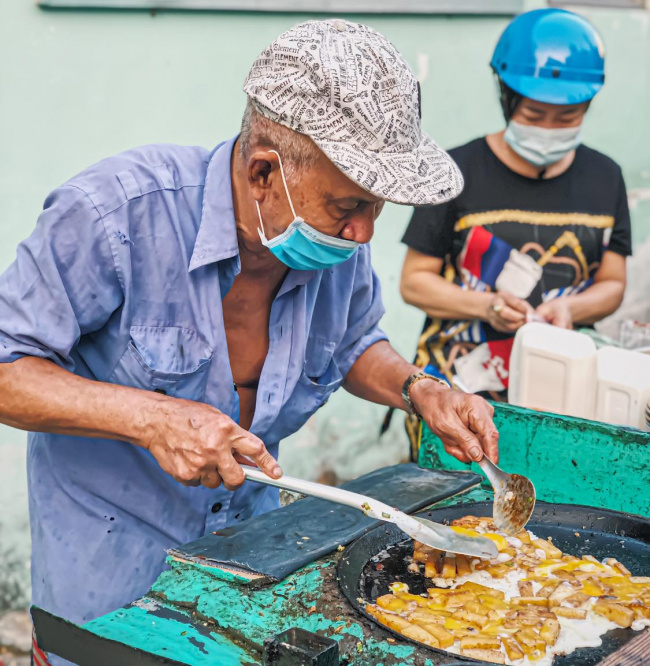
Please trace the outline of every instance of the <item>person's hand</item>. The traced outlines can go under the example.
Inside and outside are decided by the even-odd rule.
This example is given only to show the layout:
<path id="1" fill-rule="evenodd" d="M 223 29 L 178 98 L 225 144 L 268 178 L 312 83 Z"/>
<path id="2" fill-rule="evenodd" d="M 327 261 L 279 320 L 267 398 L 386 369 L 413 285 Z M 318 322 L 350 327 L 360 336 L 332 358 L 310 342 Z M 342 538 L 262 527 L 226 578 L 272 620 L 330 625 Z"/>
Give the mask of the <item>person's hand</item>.
<path id="1" fill-rule="evenodd" d="M 560 328 L 569 329 L 573 329 L 573 320 L 570 308 L 566 298 L 561 297 L 549 301 L 538 306 L 535 312 L 549 323 Z"/>
<path id="2" fill-rule="evenodd" d="M 411 399 L 415 408 L 435 435 L 441 439 L 447 452 L 463 462 L 479 461 L 486 454 L 493 462 L 498 463 L 498 432 L 492 419 L 494 408 L 481 397 L 447 388 L 432 380 L 423 379 L 413 384 L 411 391 Z"/>
<path id="3" fill-rule="evenodd" d="M 163 470 L 185 485 L 194 486 L 202 485 L 211 488 L 216 488 L 223 483 L 228 490 L 234 490 L 245 482 L 245 475 L 239 463 L 256 464 L 264 473 L 274 478 L 280 478 L 282 471 L 261 440 L 238 425 L 227 416 L 212 406 L 202 403 L 165 397 L 158 402 L 158 413 L 146 429 L 146 439 L 139 444 L 151 452 Z"/>
<path id="4" fill-rule="evenodd" d="M 509 333 L 513 333 L 519 329 L 526 321 L 527 314 L 534 311 L 527 301 L 518 298 L 507 292 L 500 291 L 492 295 L 487 305 L 487 310 L 484 319 L 488 322 L 491 327 L 500 332 Z"/>

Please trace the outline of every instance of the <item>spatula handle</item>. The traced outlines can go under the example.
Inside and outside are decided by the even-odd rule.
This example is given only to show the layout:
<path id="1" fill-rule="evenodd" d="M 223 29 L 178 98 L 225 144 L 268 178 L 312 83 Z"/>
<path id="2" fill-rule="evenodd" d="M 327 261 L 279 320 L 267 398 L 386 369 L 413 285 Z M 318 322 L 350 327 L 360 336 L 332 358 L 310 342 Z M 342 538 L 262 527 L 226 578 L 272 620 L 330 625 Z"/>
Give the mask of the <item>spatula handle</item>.
<path id="1" fill-rule="evenodd" d="M 369 517 L 386 520 L 392 515 L 394 510 L 386 504 L 360 494 L 329 486 L 284 475 L 278 479 L 271 478 L 258 469 L 247 466 L 242 466 L 247 479 L 257 482 L 296 492 L 352 507 L 364 512 Z"/>

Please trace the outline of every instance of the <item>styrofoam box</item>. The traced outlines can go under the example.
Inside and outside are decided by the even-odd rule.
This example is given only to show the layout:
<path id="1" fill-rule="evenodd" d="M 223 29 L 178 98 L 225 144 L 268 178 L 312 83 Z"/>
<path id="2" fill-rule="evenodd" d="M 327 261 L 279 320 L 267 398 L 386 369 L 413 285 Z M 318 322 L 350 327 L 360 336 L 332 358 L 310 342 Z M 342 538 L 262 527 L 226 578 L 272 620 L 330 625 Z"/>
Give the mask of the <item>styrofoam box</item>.
<path id="1" fill-rule="evenodd" d="M 510 361 L 510 371 L 508 395 L 511 404 L 539 410 L 591 419 L 595 418 L 596 370 L 596 345 L 588 335 L 540 323 L 528 323 L 517 332 Z"/>
<path id="2" fill-rule="evenodd" d="M 646 409 L 650 402 L 650 356 L 636 351 L 609 347 L 598 349 L 596 357 L 597 367 L 597 386 L 595 418 L 602 421 L 618 425 L 627 425 L 650 431 L 650 427 L 646 419 Z"/>

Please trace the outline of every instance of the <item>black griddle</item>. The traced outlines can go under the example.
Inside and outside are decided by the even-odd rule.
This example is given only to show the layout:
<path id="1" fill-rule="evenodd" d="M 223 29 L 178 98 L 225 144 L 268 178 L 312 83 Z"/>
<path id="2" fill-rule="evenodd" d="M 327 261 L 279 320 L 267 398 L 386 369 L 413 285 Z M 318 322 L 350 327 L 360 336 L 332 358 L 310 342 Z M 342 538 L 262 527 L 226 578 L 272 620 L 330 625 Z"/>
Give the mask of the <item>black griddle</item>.
<path id="1" fill-rule="evenodd" d="M 635 575 L 650 575 L 650 519 L 639 516 L 582 506 L 538 502 L 527 528 L 540 537 L 552 536 L 554 544 L 564 552 L 577 556 L 589 554 L 601 560 L 607 557 L 615 557 Z M 458 656 L 409 639 L 380 624 L 371 616 L 365 612 L 364 605 L 389 592 L 389 584 L 397 580 L 408 584 L 413 594 L 423 594 L 431 584 L 422 574 L 406 571 L 412 552 L 412 540 L 406 538 L 396 526 L 385 524 L 367 533 L 347 548 L 339 564 L 338 572 L 341 589 L 353 607 L 361 614 L 401 640 L 450 657 L 461 663 L 483 663 L 470 658 Z M 621 628 L 609 632 L 602 637 L 602 646 L 595 648 L 581 648 L 569 655 L 555 657 L 554 666 L 594 666 L 637 635 L 634 630 Z M 492 502 L 480 502 L 430 510 L 417 514 L 444 524 L 467 515 L 492 516 Z"/>

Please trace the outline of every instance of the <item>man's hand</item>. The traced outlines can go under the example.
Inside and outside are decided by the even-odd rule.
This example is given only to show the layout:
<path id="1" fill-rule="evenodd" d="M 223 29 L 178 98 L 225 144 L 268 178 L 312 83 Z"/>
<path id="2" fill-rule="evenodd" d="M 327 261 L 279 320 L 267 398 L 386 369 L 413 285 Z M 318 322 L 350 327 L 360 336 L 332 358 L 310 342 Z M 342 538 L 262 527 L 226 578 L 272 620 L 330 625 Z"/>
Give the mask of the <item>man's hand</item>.
<path id="1" fill-rule="evenodd" d="M 562 328 L 569 329 L 573 329 L 573 320 L 572 313 L 566 298 L 561 297 L 544 303 L 537 307 L 536 314 L 544 318 L 548 323 Z"/>
<path id="2" fill-rule="evenodd" d="M 139 444 L 151 452 L 163 470 L 183 484 L 193 486 L 203 485 L 209 488 L 217 488 L 222 482 L 227 489 L 232 491 L 243 484 L 246 478 L 239 463 L 255 464 L 270 477 L 279 478 L 283 471 L 259 438 L 238 426 L 235 422 L 215 408 L 203 403 L 170 398 L 161 400 L 160 407 L 163 413 L 156 418 L 147 433 L 147 439 Z"/>
<path id="3" fill-rule="evenodd" d="M 498 463 L 498 432 L 492 420 L 494 409 L 488 402 L 477 396 L 446 388 L 433 380 L 423 379 L 412 385 L 411 398 L 416 409 L 430 428 L 442 441 L 447 452 L 463 462 L 479 461 L 486 454 L 493 462 Z"/>
<path id="4" fill-rule="evenodd" d="M 526 323 L 526 319 L 528 312 L 532 313 L 533 309 L 527 301 L 518 298 L 507 292 L 499 292 L 494 294 L 488 304 L 487 311 L 484 319 L 489 323 L 491 327 L 498 331 L 508 333 L 513 333 Z"/>

